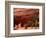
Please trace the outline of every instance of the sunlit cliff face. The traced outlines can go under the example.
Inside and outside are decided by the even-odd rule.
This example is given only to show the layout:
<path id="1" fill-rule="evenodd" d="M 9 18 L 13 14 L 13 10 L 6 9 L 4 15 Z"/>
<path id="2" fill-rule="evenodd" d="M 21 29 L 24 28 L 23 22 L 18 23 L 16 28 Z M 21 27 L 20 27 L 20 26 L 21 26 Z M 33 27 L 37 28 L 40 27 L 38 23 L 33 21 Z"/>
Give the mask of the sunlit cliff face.
<path id="1" fill-rule="evenodd" d="M 17 26 L 19 27 L 20 25 L 26 27 L 28 26 L 26 25 L 24 24 L 26 23 L 28 23 L 26 22 L 31 21 L 32 25 L 33 24 L 32 19 L 33 16 L 37 16 L 38 18 L 39 14 L 39 9 L 35 9 L 27 8 L 15 8 L 13 9 L 14 13 L 13 11 L 14 17 L 14 27 L 18 27 Z M 31 24 L 30 26 L 32 26 Z"/>
<path id="2" fill-rule="evenodd" d="M 36 13 L 40 11 L 38 9 L 34 9 L 26 8 L 14 8 L 14 15 L 17 16 L 21 16 L 30 14 L 33 15 L 31 14 Z"/>

